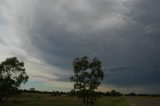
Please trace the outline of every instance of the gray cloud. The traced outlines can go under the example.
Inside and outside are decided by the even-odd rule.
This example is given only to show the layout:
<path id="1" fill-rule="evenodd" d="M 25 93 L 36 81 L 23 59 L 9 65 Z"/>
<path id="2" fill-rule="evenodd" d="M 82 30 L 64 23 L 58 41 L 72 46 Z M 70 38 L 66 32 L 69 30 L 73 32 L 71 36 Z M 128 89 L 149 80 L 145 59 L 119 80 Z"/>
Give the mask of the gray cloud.
<path id="1" fill-rule="evenodd" d="M 3 3 L 3 8 L 0 8 L 0 10 L 6 14 L 0 15 L 6 18 L 8 27 L 14 31 L 14 37 L 18 39 L 19 43 L 15 40 L 14 45 L 24 52 L 24 54 L 19 53 L 19 57 L 26 59 L 29 58 L 35 58 L 47 64 L 61 69 L 63 73 L 71 73 L 68 75 L 56 74 L 49 71 L 47 72 L 54 74 L 59 77 L 56 79 L 48 78 L 44 76 L 45 79 L 51 80 L 66 81 L 66 80 L 72 72 L 72 62 L 74 58 L 86 55 L 90 57 L 98 57 L 102 61 L 105 74 L 104 84 L 109 84 L 121 86 L 142 86 L 148 85 L 157 86 L 160 81 L 160 54 L 159 42 L 160 38 L 160 14 L 159 16 L 160 2 L 157 0 L 149 1 L 143 0 L 139 1 L 139 0 L 132 1 L 128 0 L 114 0 L 116 1 L 108 0 L 77 0 L 79 1 L 72 0 L 68 1 L 60 0 L 34 0 L 36 1 L 28 0 L 24 0 L 17 3 L 6 0 L 6 3 Z M 11 9 L 6 9 L 9 5 Z M 14 54 L 17 54 L 15 50 Z"/>

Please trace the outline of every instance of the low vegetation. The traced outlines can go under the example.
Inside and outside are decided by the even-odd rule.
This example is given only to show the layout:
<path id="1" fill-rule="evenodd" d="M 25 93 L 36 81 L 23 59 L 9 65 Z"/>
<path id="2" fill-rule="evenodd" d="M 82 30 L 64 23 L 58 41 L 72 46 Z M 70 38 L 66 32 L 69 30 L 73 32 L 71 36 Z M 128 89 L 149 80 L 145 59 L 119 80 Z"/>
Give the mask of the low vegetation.
<path id="1" fill-rule="evenodd" d="M 84 106 L 83 102 L 79 99 L 77 97 L 61 96 L 53 96 L 49 94 L 42 94 L 28 93 L 24 93 L 18 96 L 12 97 L 9 99 L 8 99 L 6 103 L 0 103 L 0 106 Z M 130 104 L 128 100 L 126 99 L 128 98 L 122 97 L 100 97 L 97 102 L 96 106 L 130 106 Z"/>

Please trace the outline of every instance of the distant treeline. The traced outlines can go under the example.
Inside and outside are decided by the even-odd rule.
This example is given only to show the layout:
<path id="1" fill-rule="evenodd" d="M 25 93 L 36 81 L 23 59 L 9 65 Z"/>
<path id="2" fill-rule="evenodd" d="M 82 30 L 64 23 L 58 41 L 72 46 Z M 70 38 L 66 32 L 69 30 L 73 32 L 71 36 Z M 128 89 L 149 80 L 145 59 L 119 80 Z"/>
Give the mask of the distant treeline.
<path id="1" fill-rule="evenodd" d="M 128 96 L 155 96 L 159 97 L 160 95 L 160 94 L 137 94 L 133 92 L 132 93 L 126 94 L 123 95 Z"/>
<path id="2" fill-rule="evenodd" d="M 27 89 L 21 90 L 19 90 L 19 93 L 33 93 L 46 94 L 50 94 L 54 96 L 76 96 L 78 92 L 73 90 L 69 91 L 71 92 L 56 91 L 51 91 L 53 92 L 47 91 L 39 91 L 32 88 L 29 90 L 25 90 Z M 98 97 L 103 96 L 160 96 L 160 94 L 137 94 L 133 92 L 132 93 L 124 94 L 119 92 L 115 90 L 110 90 L 112 91 L 104 92 L 95 92 L 95 95 L 100 96 Z"/>

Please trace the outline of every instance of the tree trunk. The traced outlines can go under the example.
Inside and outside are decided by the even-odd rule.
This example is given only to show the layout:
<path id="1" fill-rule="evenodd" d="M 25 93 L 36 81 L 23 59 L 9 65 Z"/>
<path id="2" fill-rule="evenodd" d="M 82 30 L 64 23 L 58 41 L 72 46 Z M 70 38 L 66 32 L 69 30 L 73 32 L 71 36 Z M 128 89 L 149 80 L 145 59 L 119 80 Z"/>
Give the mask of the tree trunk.
<path id="1" fill-rule="evenodd" d="M 89 99 L 88 101 L 89 98 L 87 96 L 87 106 L 89 103 Z"/>
<path id="2" fill-rule="evenodd" d="M 0 102 L 2 102 L 2 97 L 0 97 Z"/>
<path id="3" fill-rule="evenodd" d="M 85 104 L 86 103 L 85 99 L 85 95 L 83 98 L 83 103 Z"/>

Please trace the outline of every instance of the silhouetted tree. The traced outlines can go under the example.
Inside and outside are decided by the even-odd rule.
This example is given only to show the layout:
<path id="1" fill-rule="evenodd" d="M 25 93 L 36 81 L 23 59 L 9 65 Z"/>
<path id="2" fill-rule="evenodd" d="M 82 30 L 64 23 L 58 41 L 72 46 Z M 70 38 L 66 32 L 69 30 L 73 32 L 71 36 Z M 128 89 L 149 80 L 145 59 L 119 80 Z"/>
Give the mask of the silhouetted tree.
<path id="1" fill-rule="evenodd" d="M 22 62 L 16 59 L 18 58 L 14 57 L 12 58 L 8 58 L 0 64 L 0 100 L 1 102 L 4 97 L 6 98 L 13 95 L 17 93 L 18 89 L 18 88 L 21 84 L 22 83 L 26 83 L 26 82 L 28 79 L 29 78 L 27 74 L 26 76 L 26 74 L 24 66 L 24 62 Z"/>
<path id="2" fill-rule="evenodd" d="M 73 88 L 69 93 L 68 97 L 69 96 L 75 96 L 76 94 L 75 90 Z"/>
<path id="3" fill-rule="evenodd" d="M 122 96 L 122 94 L 121 93 L 116 91 L 117 90 L 111 90 L 111 94 L 110 92 L 111 96 Z"/>
<path id="4" fill-rule="evenodd" d="M 59 95 L 59 91 L 56 91 L 55 94 L 55 96 L 58 96 Z"/>
<path id="5" fill-rule="evenodd" d="M 110 92 L 106 92 L 105 95 L 106 96 L 110 96 L 112 94 Z"/>
<path id="6" fill-rule="evenodd" d="M 136 93 L 132 92 L 128 94 L 126 95 L 128 96 L 136 96 Z"/>
<path id="7" fill-rule="evenodd" d="M 53 96 L 56 96 L 56 92 L 54 90 L 52 93 Z"/>
<path id="8" fill-rule="evenodd" d="M 71 81 L 75 82 L 74 85 L 74 89 L 77 93 L 79 97 L 83 99 L 84 104 L 89 103 L 94 104 L 96 101 L 96 95 L 94 90 L 98 88 L 97 87 L 101 84 L 101 80 L 103 80 L 104 75 L 102 70 L 101 67 L 102 67 L 101 65 L 101 61 L 99 59 L 95 58 L 93 60 L 89 61 L 88 57 L 85 56 L 81 58 L 75 58 L 73 62 L 74 72 L 74 76 L 71 77 Z"/>
<path id="9" fill-rule="evenodd" d="M 33 93 L 35 92 L 35 88 L 30 88 L 30 92 Z"/>

